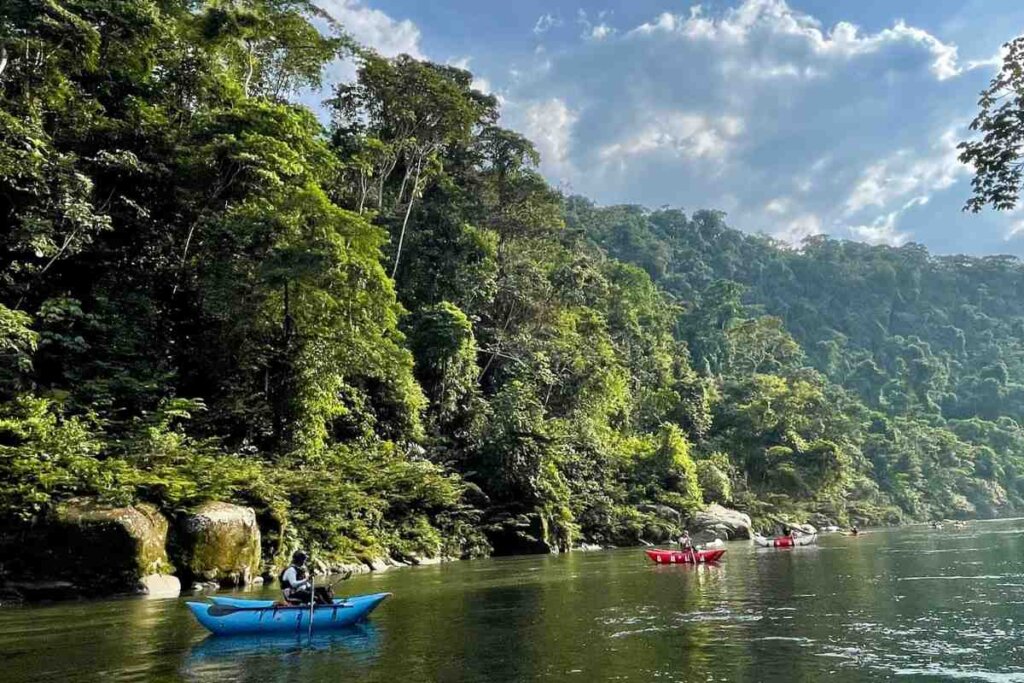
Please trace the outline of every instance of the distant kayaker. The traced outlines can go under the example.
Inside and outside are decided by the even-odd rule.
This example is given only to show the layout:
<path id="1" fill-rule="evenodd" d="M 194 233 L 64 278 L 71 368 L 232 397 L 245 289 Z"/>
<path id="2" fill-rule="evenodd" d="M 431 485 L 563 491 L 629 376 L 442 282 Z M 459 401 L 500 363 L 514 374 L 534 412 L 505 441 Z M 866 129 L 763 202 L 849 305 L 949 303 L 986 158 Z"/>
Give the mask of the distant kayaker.
<path id="1" fill-rule="evenodd" d="M 850 531 L 851 535 L 855 536 L 859 534 L 859 530 L 857 526 L 852 526 Z"/>
<path id="2" fill-rule="evenodd" d="M 291 564 L 285 569 L 280 578 L 285 601 L 294 604 L 308 603 L 311 599 L 310 583 L 306 566 L 307 554 L 300 550 L 293 553 Z"/>

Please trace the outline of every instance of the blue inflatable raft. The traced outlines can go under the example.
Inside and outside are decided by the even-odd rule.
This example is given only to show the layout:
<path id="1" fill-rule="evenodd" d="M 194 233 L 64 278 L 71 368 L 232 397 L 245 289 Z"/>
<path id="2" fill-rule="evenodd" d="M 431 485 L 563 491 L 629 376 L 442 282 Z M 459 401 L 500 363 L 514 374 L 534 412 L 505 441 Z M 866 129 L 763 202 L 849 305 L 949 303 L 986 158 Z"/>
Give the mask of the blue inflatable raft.
<path id="1" fill-rule="evenodd" d="M 271 600 L 251 600 L 221 597 L 213 597 L 210 603 L 190 602 L 186 604 L 200 624 L 216 635 L 266 633 L 305 632 L 309 630 L 310 609 L 308 605 L 288 606 L 277 604 Z M 391 593 L 378 593 L 335 600 L 333 605 L 317 605 L 313 611 L 313 632 L 346 627 L 364 620 Z"/>

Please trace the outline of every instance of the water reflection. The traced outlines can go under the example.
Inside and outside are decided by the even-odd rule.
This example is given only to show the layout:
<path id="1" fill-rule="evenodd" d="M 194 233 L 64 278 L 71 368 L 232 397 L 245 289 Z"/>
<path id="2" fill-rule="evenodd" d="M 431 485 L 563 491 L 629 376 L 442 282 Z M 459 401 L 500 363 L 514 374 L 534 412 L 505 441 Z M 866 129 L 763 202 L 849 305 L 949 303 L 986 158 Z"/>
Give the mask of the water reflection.
<path id="1" fill-rule="evenodd" d="M 345 587 L 351 594 L 391 591 L 395 596 L 374 613 L 370 624 L 344 631 L 315 633 L 312 641 L 293 635 L 209 639 L 184 608 L 183 600 L 113 600 L 0 610 L 0 679 L 7 681 L 319 681 L 356 680 L 367 683 L 410 681 L 731 681 L 948 681 L 959 680 L 1024 681 L 1024 524 L 1018 521 L 978 524 L 964 533 L 901 528 L 857 537 L 823 536 L 818 547 L 758 550 L 745 543 L 731 544 L 720 566 L 654 565 L 638 550 L 469 562 L 354 577 Z"/>
<path id="2" fill-rule="evenodd" d="M 371 622 L 329 632 L 315 633 L 311 636 L 290 634 L 219 637 L 211 635 L 192 645 L 183 661 L 182 674 L 189 681 L 221 681 L 248 679 L 271 680 L 279 678 L 292 679 L 288 672 L 295 669 L 312 668 L 321 680 L 357 674 L 371 665 L 379 653 L 380 633 Z"/>

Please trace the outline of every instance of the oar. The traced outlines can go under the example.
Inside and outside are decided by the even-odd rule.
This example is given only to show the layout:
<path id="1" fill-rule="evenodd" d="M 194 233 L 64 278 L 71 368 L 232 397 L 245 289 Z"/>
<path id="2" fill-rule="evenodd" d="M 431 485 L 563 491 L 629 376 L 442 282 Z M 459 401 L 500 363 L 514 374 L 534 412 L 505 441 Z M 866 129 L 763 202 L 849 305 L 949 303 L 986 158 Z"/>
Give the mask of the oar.
<path id="1" fill-rule="evenodd" d="M 315 602 L 315 570 L 311 568 L 310 575 L 310 597 L 309 620 L 309 630 L 308 634 L 311 639 L 312 634 Z"/>
<path id="2" fill-rule="evenodd" d="M 208 614 L 217 617 L 228 616 L 237 612 L 256 612 L 270 610 L 278 610 L 297 609 L 302 606 L 297 606 L 283 605 L 279 606 L 275 605 L 266 607 L 261 606 L 247 607 L 240 607 L 218 604 L 211 604 L 208 609 Z M 351 608 L 355 606 L 351 603 L 337 603 L 330 605 L 324 605 L 325 607 L 338 608 Z"/>
<path id="3" fill-rule="evenodd" d="M 343 581 L 348 580 L 353 574 L 352 570 L 347 570 L 344 575 L 337 579 L 328 586 L 329 589 L 333 591 L 334 587 L 339 583 Z"/>

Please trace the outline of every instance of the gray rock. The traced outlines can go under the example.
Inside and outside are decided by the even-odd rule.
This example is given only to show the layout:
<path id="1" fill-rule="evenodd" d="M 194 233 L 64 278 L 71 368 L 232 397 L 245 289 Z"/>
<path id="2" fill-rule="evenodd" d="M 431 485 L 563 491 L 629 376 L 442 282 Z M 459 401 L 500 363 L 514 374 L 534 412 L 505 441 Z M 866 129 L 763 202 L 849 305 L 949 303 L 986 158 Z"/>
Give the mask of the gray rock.
<path id="1" fill-rule="evenodd" d="M 154 574 L 143 577 L 140 581 L 140 592 L 145 595 L 152 598 L 158 598 L 179 597 L 181 590 L 181 584 L 179 579 L 175 576 L 163 574 Z"/>
<path id="2" fill-rule="evenodd" d="M 727 540 L 746 539 L 751 538 L 751 520 L 748 515 L 713 503 L 705 509 L 694 514 L 686 520 L 685 527 L 697 542 L 708 542 L 715 539 Z"/>
<path id="3" fill-rule="evenodd" d="M 191 589 L 194 592 L 215 592 L 221 588 L 220 583 L 213 581 L 197 581 L 192 584 Z"/>
<path id="4" fill-rule="evenodd" d="M 373 558 L 365 561 L 365 564 L 369 567 L 371 572 L 381 572 L 386 571 L 394 565 L 387 558 Z"/>

